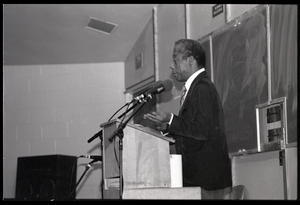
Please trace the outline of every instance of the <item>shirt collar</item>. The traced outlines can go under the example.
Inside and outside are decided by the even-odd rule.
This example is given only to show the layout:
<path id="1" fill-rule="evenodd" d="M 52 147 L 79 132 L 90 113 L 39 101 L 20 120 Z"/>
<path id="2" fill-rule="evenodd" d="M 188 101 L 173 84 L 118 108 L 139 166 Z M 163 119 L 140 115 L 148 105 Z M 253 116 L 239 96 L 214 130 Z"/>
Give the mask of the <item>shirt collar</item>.
<path id="1" fill-rule="evenodd" d="M 204 71 L 206 70 L 203 68 L 202 68 L 200 69 L 196 72 L 191 75 L 185 83 L 185 85 L 184 85 L 187 91 L 188 91 L 192 83 L 197 76 Z"/>

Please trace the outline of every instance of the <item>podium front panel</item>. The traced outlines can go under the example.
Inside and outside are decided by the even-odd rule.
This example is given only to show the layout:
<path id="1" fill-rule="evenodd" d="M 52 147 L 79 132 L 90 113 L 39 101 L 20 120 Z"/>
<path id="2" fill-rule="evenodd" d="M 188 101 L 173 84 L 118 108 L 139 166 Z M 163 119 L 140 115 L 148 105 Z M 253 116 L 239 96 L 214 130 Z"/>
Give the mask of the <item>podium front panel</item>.
<path id="1" fill-rule="evenodd" d="M 170 187 L 171 185 L 170 169 L 169 146 L 169 142 L 162 139 L 156 137 L 148 133 L 139 130 L 134 128 L 135 127 L 128 126 L 128 128 L 124 130 L 124 136 L 123 143 L 124 147 L 123 154 L 123 167 L 124 189 L 129 188 L 135 188 L 158 187 Z"/>
<path id="2" fill-rule="evenodd" d="M 104 183 L 103 190 L 103 198 L 118 198 L 119 194 L 119 163 L 122 162 L 123 168 L 123 189 L 136 188 L 167 187 L 171 186 L 170 166 L 169 149 L 169 141 L 160 136 L 156 133 L 152 133 L 147 130 L 143 131 L 143 129 L 132 124 L 127 125 L 124 130 L 122 160 L 119 159 L 119 138 L 115 137 L 113 143 L 108 140 L 119 125 L 119 121 L 117 120 L 101 125 L 103 128 L 103 178 Z"/>

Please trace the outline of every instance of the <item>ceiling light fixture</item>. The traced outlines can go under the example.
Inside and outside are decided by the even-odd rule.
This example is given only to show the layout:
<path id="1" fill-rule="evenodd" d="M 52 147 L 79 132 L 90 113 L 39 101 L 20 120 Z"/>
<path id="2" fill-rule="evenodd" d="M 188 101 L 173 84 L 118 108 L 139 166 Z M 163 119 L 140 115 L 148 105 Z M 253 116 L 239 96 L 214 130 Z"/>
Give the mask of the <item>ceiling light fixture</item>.
<path id="1" fill-rule="evenodd" d="M 118 26 L 118 25 L 108 22 L 99 20 L 95 18 L 90 17 L 89 21 L 86 27 L 93 30 L 101 32 L 106 34 L 111 35 L 116 26 Z"/>

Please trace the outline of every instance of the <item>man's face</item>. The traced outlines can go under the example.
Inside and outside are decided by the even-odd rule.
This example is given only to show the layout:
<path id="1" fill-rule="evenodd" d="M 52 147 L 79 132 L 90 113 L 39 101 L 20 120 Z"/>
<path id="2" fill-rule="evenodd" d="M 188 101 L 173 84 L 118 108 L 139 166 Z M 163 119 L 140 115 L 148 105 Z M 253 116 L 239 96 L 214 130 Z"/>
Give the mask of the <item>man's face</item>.
<path id="1" fill-rule="evenodd" d="M 175 48 L 174 50 L 173 53 L 173 62 L 170 68 L 171 68 L 173 76 L 174 76 L 177 81 L 184 82 L 188 79 L 189 75 L 189 70 L 187 66 L 188 66 L 187 59 L 185 60 L 182 59 L 182 54 L 177 52 Z"/>

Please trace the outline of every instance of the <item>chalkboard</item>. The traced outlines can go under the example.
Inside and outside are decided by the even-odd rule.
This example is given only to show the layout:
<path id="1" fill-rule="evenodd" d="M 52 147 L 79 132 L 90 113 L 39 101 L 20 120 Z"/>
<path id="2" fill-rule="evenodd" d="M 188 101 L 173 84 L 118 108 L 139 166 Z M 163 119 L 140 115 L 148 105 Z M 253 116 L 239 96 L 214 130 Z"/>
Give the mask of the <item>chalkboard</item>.
<path id="1" fill-rule="evenodd" d="M 206 62 L 205 69 L 207 74 L 211 79 L 211 64 L 210 60 L 211 62 L 210 49 L 210 45 L 209 36 L 205 36 L 207 37 L 198 40 L 204 49 L 205 50 Z"/>
<path id="2" fill-rule="evenodd" d="M 214 82 L 219 93 L 222 103 L 224 109 L 226 134 L 229 152 L 232 153 L 242 149 L 248 150 L 257 148 L 256 123 L 255 106 L 268 101 L 267 43 L 266 7 L 262 7 L 251 14 L 244 15 L 240 18 L 227 25 L 219 31 L 212 34 L 213 71 Z"/>
<path id="3" fill-rule="evenodd" d="M 271 45 L 271 63 L 272 67 L 271 78 L 271 86 L 272 100 L 283 96 L 287 97 L 287 111 L 288 143 L 295 142 L 297 141 L 297 56 L 297 35 L 298 27 L 297 5 L 272 5 L 270 8 Z"/>

